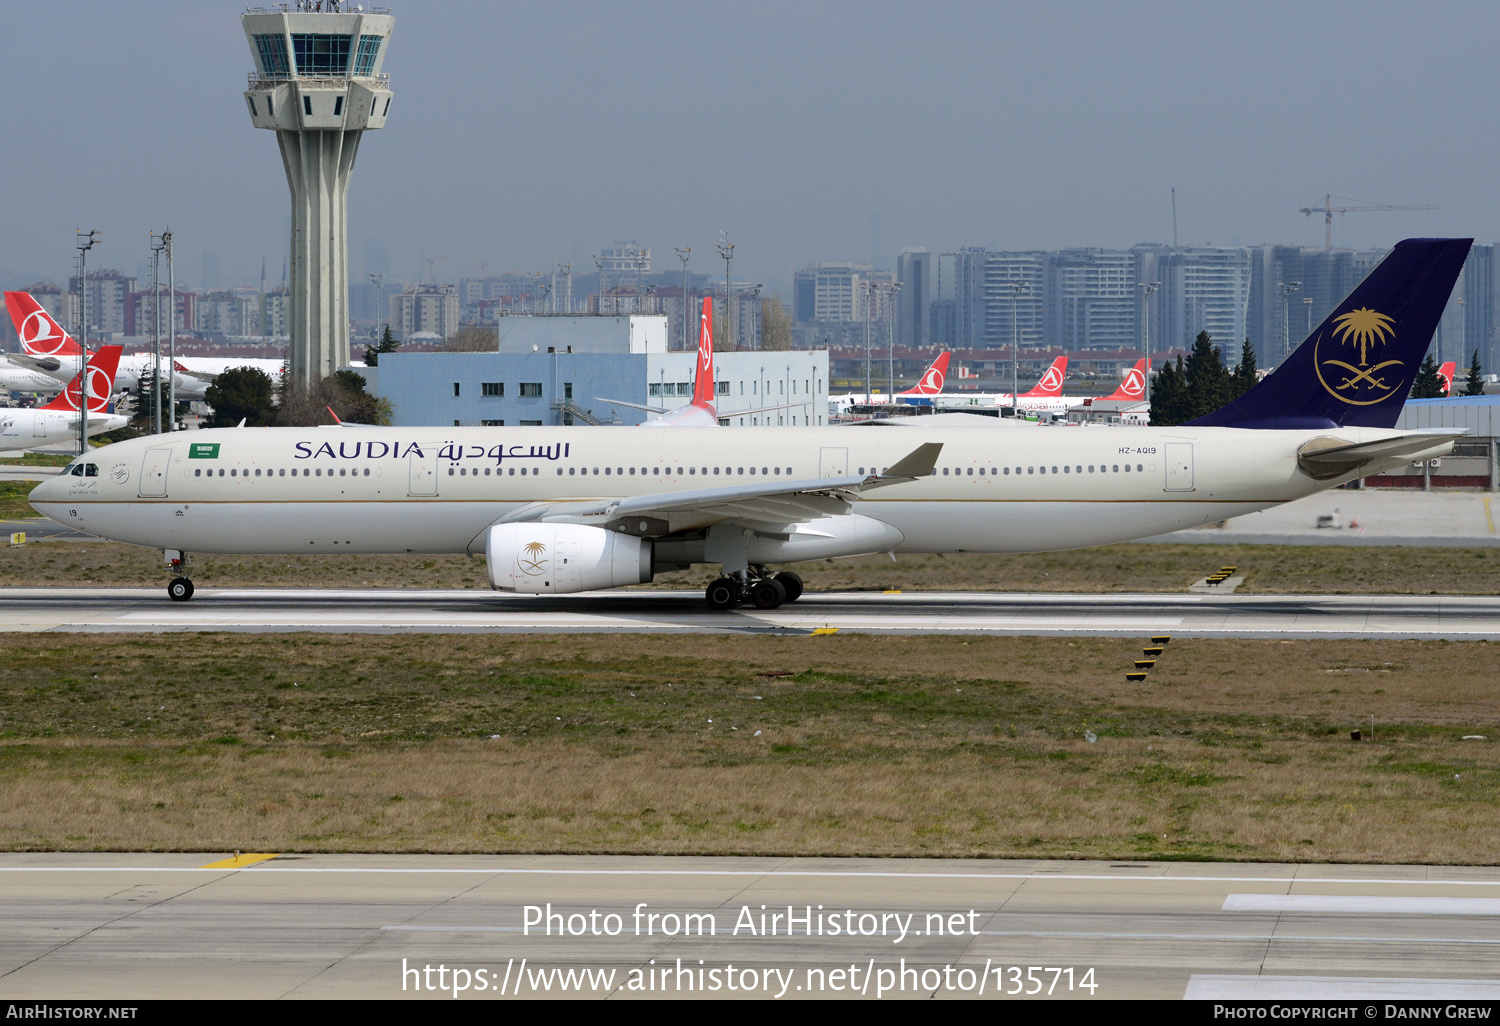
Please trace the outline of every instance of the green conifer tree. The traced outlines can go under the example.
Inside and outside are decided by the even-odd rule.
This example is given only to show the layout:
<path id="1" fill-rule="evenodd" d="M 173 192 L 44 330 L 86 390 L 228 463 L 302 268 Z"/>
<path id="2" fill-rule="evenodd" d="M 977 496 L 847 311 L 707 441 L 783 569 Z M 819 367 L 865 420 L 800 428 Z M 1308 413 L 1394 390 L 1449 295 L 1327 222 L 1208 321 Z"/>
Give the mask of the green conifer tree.
<path id="1" fill-rule="evenodd" d="M 1438 372 L 1438 367 L 1430 352 L 1421 366 L 1413 384 L 1410 394 L 1411 399 L 1420 399 L 1441 398 L 1443 394 L 1442 389 L 1442 379 Z"/>

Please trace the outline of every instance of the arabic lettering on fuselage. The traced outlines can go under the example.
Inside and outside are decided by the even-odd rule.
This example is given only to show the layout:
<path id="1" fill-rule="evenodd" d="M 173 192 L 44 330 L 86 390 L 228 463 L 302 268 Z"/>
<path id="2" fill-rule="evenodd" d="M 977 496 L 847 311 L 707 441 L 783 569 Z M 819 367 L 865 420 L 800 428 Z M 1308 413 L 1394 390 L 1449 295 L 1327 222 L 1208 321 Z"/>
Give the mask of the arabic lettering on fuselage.
<path id="1" fill-rule="evenodd" d="M 325 458 L 339 460 L 425 457 L 429 454 L 416 442 L 352 441 L 342 440 L 336 443 L 324 441 L 315 448 L 312 442 L 298 442 L 295 446 L 297 460 Z M 542 459 L 554 461 L 567 457 L 570 453 L 571 443 L 494 445 L 487 448 L 482 445 L 469 445 L 450 441 L 444 443 L 436 454 L 437 459 L 455 462 L 470 459 L 493 459 L 498 466 L 507 460 L 524 459 Z"/>

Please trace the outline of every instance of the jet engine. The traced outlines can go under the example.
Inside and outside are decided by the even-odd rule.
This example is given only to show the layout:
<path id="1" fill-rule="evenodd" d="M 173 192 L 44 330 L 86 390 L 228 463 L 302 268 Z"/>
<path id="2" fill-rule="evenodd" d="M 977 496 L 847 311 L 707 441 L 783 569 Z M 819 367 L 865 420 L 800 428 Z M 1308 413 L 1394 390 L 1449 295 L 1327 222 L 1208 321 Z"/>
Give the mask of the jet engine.
<path id="1" fill-rule="evenodd" d="M 652 541 L 589 526 L 574 524 L 524 523 L 491 526 L 486 533 L 485 553 L 490 584 L 493 589 L 528 594 L 564 594 L 650 582 L 652 578 Z"/>

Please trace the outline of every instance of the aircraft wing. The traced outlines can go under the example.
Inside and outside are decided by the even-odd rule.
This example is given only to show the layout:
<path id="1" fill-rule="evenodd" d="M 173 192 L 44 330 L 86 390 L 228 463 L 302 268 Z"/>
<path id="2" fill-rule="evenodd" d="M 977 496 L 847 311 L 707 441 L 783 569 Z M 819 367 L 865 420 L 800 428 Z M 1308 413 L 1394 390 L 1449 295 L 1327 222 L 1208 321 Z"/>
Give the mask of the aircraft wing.
<path id="1" fill-rule="evenodd" d="M 783 525 L 847 513 L 863 492 L 910 481 L 932 474 L 943 443 L 924 443 L 881 473 L 786 481 L 762 481 L 757 483 L 578 502 L 534 503 L 511 513 L 497 523 L 534 522 L 568 522 L 610 527 L 618 526 L 632 534 L 658 536 L 728 521 L 759 525 Z"/>

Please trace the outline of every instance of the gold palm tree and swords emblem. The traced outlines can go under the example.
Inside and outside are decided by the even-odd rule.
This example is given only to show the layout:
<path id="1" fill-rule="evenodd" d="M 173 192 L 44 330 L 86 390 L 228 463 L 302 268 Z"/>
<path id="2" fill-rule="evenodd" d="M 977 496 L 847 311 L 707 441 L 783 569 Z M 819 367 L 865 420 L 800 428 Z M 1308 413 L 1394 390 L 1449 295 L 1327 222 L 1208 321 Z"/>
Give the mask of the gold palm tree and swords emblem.
<path id="1" fill-rule="evenodd" d="M 1389 316 L 1367 308 L 1359 308 L 1340 315 L 1334 322 L 1333 336 L 1341 345 L 1354 347 L 1357 351 L 1357 365 L 1344 359 L 1315 359 L 1315 370 L 1325 389 L 1341 401 L 1354 405 L 1372 405 L 1389 397 L 1404 381 L 1404 373 L 1389 371 L 1393 367 L 1403 367 L 1403 361 L 1390 359 L 1371 364 L 1371 350 L 1383 347 L 1395 337 L 1394 320 Z M 1325 377 L 1324 368 L 1331 369 Z"/>
<path id="2" fill-rule="evenodd" d="M 546 559 L 547 547 L 543 542 L 535 541 L 524 546 L 517 556 L 517 563 L 522 572 L 529 576 L 539 576 L 546 572 L 548 560 Z"/>

